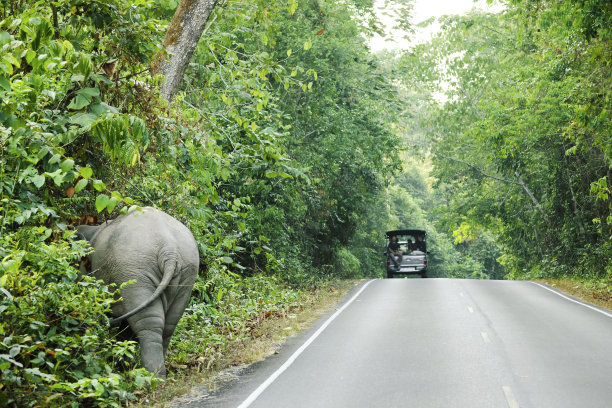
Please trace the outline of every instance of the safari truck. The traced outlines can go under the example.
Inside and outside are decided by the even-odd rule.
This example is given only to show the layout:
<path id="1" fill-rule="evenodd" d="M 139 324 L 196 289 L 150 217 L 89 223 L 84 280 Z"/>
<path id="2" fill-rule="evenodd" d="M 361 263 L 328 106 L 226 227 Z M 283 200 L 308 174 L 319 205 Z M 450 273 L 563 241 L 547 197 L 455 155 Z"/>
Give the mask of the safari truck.
<path id="1" fill-rule="evenodd" d="M 387 243 L 385 252 L 386 256 L 386 269 L 388 278 L 392 278 L 396 276 L 404 276 L 412 274 L 418 274 L 423 278 L 427 278 L 427 259 L 426 234 L 425 230 L 409 229 L 393 230 L 386 232 Z"/>

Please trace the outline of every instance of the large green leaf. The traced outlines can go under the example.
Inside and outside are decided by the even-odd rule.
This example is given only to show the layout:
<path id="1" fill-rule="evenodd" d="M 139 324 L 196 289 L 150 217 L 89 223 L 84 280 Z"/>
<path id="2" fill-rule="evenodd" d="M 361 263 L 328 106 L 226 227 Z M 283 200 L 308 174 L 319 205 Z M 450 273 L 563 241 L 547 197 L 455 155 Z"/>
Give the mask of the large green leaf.
<path id="1" fill-rule="evenodd" d="M 79 112 L 70 117 L 69 122 L 75 124 L 79 125 L 87 130 L 91 128 L 92 123 L 99 117 L 95 114 L 91 113 Z M 83 105 L 80 109 L 76 104 L 71 107 L 69 105 L 69 108 L 77 110 L 81 109 L 88 104 Z"/>
<path id="2" fill-rule="evenodd" d="M 38 188 L 39 188 L 43 186 L 45 182 L 45 176 L 43 175 L 37 175 L 33 177 L 32 176 L 31 182 Z"/>
<path id="3" fill-rule="evenodd" d="M 86 179 L 80 179 L 75 186 L 75 193 L 79 193 L 81 191 L 87 186 L 88 182 L 88 180 Z"/>
<path id="4" fill-rule="evenodd" d="M 109 196 L 108 196 L 104 194 L 99 194 L 101 195 L 98 195 L 95 202 L 95 206 L 98 213 L 102 212 L 105 208 L 106 209 L 109 204 L 110 200 Z"/>
<path id="5" fill-rule="evenodd" d="M 91 103 L 91 99 L 84 96 L 80 94 L 77 94 L 71 101 L 69 105 L 68 104 L 68 109 L 76 110 L 80 110 L 86 107 L 87 106 Z"/>

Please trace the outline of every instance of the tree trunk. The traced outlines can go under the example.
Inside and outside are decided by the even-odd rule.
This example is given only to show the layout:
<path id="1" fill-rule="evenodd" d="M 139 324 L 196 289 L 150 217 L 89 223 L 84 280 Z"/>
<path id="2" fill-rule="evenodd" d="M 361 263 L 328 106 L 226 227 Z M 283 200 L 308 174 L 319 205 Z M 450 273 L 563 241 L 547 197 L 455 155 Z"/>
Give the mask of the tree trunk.
<path id="1" fill-rule="evenodd" d="M 179 90 L 187 67 L 212 11 L 217 4 L 217 0 L 181 0 L 162 43 L 165 52 L 158 54 L 152 65 L 152 71 L 156 74 L 162 74 L 164 78 L 161 91 L 163 98 L 170 102 Z"/>
<path id="2" fill-rule="evenodd" d="M 565 170 L 568 182 L 567 181 L 572 200 L 575 219 L 578 224 L 581 236 L 584 237 L 585 229 L 581 214 L 580 213 L 579 208 L 576 197 L 573 187 L 572 179 L 569 170 L 569 165 L 567 159 L 567 157 L 564 153 L 563 156 L 565 163 Z"/>
<path id="3" fill-rule="evenodd" d="M 518 183 L 524 190 L 525 192 L 532 201 L 535 206 L 540 212 L 542 214 L 545 216 L 545 214 L 539 202 L 528 187 L 524 182 L 521 177 L 519 172 L 515 170 L 515 176 L 517 177 Z"/>

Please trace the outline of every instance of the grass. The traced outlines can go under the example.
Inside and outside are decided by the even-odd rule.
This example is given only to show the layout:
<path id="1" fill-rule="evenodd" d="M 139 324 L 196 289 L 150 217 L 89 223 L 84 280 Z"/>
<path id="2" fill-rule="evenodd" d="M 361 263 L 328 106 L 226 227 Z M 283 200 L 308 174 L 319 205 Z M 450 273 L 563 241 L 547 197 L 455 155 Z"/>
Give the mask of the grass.
<path id="1" fill-rule="evenodd" d="M 612 310 L 612 285 L 607 282 L 586 280 L 578 278 L 548 278 L 544 279 L 536 279 L 537 282 L 545 283 L 566 293 L 574 297 L 606 309 Z"/>
<path id="2" fill-rule="evenodd" d="M 131 407 L 163 407 L 174 398 L 192 393 L 196 394 L 215 390 L 218 384 L 234 376 L 234 372 L 245 366 L 264 359 L 268 356 L 274 354 L 286 339 L 308 328 L 319 318 L 334 307 L 349 290 L 359 282 L 358 280 L 345 280 L 321 284 L 304 293 L 297 307 L 286 313 L 271 313 L 260 316 L 253 322 L 249 323 L 254 326 L 250 336 L 234 339 L 224 353 L 205 359 L 201 357 L 187 365 L 176 365 L 170 364 L 168 380 L 164 384 L 153 390 L 136 404 L 130 404 Z"/>

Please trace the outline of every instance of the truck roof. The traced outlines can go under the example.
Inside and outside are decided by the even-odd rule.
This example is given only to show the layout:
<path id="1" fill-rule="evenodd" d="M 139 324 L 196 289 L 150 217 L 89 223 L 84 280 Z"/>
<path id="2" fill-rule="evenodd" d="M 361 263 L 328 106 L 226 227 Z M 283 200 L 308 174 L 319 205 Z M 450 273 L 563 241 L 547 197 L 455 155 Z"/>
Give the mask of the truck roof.
<path id="1" fill-rule="evenodd" d="M 417 235 L 421 235 L 425 236 L 426 235 L 426 231 L 425 230 L 413 229 L 399 229 L 397 230 L 393 230 L 387 231 L 385 236 L 388 237 L 395 236 L 410 235 L 414 236 Z"/>

